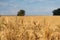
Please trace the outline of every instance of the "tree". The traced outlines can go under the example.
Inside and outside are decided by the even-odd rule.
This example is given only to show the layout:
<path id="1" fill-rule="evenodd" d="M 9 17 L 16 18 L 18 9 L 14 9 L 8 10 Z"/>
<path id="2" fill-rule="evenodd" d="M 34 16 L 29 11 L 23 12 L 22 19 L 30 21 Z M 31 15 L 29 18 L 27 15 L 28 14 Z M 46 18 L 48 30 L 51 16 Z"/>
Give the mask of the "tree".
<path id="1" fill-rule="evenodd" d="M 25 11 L 24 10 L 20 10 L 17 15 L 18 16 L 24 16 L 25 15 Z"/>
<path id="2" fill-rule="evenodd" d="M 53 15 L 60 15 L 60 8 L 59 8 L 55 10 L 53 10 Z"/>

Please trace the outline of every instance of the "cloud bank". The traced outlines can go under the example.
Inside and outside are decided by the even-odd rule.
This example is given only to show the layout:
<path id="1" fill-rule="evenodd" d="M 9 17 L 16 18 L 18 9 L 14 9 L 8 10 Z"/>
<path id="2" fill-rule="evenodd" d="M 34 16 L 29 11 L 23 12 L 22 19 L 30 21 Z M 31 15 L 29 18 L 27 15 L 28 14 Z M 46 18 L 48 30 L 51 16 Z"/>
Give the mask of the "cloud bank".
<path id="1" fill-rule="evenodd" d="M 53 15 L 51 14 L 53 10 L 60 7 L 59 4 L 60 2 L 56 0 L 55 1 L 53 0 L 10 0 L 6 1 L 8 0 L 4 1 L 5 0 L 1 1 L 0 2 L 0 14 L 5 15 L 16 15 L 17 13 L 20 9 L 24 9 L 26 11 L 26 15 Z"/>

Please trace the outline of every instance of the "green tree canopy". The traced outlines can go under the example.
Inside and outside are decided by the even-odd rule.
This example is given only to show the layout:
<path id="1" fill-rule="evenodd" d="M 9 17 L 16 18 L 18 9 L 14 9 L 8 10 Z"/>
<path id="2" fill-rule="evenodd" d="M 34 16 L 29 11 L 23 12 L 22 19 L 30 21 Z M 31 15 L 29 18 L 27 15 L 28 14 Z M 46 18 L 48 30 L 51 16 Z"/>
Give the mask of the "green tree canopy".
<path id="1" fill-rule="evenodd" d="M 53 10 L 53 15 L 60 15 L 60 8 L 59 8 L 55 10 Z"/>
<path id="2" fill-rule="evenodd" d="M 24 16 L 25 14 L 25 10 L 20 10 L 17 15 L 18 16 Z"/>

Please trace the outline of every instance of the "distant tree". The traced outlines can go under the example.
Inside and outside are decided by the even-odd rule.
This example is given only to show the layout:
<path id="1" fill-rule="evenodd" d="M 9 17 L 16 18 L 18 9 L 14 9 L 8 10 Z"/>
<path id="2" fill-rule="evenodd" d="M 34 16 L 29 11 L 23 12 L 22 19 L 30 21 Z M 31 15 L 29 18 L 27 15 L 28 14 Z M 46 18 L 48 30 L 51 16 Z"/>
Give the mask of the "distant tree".
<path id="1" fill-rule="evenodd" d="M 18 16 L 24 16 L 25 14 L 25 10 L 20 10 L 17 15 Z"/>
<path id="2" fill-rule="evenodd" d="M 60 8 L 59 8 L 55 10 L 53 10 L 53 15 L 60 15 Z"/>

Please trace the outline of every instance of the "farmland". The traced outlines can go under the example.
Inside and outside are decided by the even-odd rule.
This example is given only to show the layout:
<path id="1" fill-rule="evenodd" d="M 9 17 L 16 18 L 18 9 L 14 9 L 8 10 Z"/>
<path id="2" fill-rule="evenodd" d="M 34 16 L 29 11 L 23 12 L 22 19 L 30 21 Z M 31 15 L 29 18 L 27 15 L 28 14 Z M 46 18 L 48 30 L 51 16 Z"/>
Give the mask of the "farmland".
<path id="1" fill-rule="evenodd" d="M 0 19 L 0 40 L 60 40 L 60 17 L 58 16 L 1 16 Z"/>

